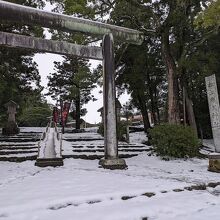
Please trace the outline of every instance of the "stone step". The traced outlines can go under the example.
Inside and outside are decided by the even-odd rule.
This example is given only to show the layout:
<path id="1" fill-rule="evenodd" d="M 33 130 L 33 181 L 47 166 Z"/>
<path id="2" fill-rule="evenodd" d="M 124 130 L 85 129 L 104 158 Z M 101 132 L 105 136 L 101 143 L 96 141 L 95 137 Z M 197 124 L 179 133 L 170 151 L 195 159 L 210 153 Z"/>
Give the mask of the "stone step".
<path id="1" fill-rule="evenodd" d="M 73 148 L 90 148 L 88 149 L 99 148 L 104 149 L 104 145 L 72 145 Z M 118 145 L 119 150 L 121 148 L 149 148 L 149 146 L 145 145 L 128 145 L 124 144 L 126 145 Z"/>
<path id="2" fill-rule="evenodd" d="M 37 137 L 35 136 L 39 137 L 43 134 L 41 133 L 18 133 L 20 134 L 12 135 L 4 135 L 0 134 L 0 137 L 5 138 L 9 138 L 24 137 Z"/>
<path id="3" fill-rule="evenodd" d="M 24 146 L 17 146 L 19 147 L 15 146 L 17 147 L 12 146 L 8 147 L 10 146 L 0 146 L 0 151 L 3 150 L 16 150 L 14 151 L 19 150 L 25 150 L 38 149 L 38 146 L 34 145 L 36 146 L 33 145 L 28 147 L 26 146 L 22 147 Z"/>
<path id="4" fill-rule="evenodd" d="M 27 155 L 21 156 L 23 155 L 19 156 L 3 156 L 5 157 L 1 156 L 0 158 L 0 161 L 4 161 L 15 162 L 21 162 L 29 160 L 36 160 L 37 158 L 37 154 L 35 155 Z"/>
<path id="5" fill-rule="evenodd" d="M 74 149 L 73 152 L 83 153 L 90 152 L 95 152 L 93 153 L 100 152 L 104 152 L 104 149 L 91 149 L 93 150 L 89 149 Z M 119 152 L 140 152 L 149 151 L 152 149 L 119 149 Z"/>
<path id="6" fill-rule="evenodd" d="M 37 144 L 40 139 L 42 132 L 21 132 L 20 134 L 12 136 L 0 136 L 0 161 L 22 162 L 28 160 L 37 160 L 38 148 Z M 104 157 L 104 139 L 99 135 L 95 133 L 90 135 L 86 134 L 80 134 L 81 136 L 73 134 L 73 136 L 68 134 L 63 136 L 64 144 L 66 140 L 67 144 L 68 143 L 67 147 L 63 149 L 63 158 L 87 159 L 88 160 L 100 159 Z M 129 158 L 137 155 L 142 152 L 146 152 L 151 150 L 149 146 L 141 144 L 135 144 L 129 143 L 119 142 L 118 151 L 119 149 L 119 158 Z"/>
<path id="7" fill-rule="evenodd" d="M 31 154 L 21 155 L 23 154 L 17 155 L 0 155 L 0 161 L 18 162 L 21 162 L 29 160 L 36 160 L 37 158 L 37 153 L 29 153 Z M 90 160 L 100 159 L 104 157 L 104 154 L 90 154 L 86 153 L 88 154 L 64 154 L 63 156 L 64 160 L 66 158 L 83 159 Z M 138 155 L 138 153 L 133 154 L 129 154 L 123 153 L 124 154 L 119 154 L 119 158 L 130 158 Z"/>
<path id="8" fill-rule="evenodd" d="M 30 150 L 32 151 L 28 150 L 22 150 L 24 151 L 17 150 L 13 150 L 15 151 L 0 151 L 0 155 L 5 155 L 20 154 L 35 153 L 39 152 L 37 151 L 39 150 Z"/>
<path id="9" fill-rule="evenodd" d="M 104 141 L 104 139 L 102 138 L 63 138 L 63 140 L 70 142 L 72 142 L 85 141 L 85 142 L 88 141 L 97 141 L 101 140 Z"/>
<path id="10" fill-rule="evenodd" d="M 11 139 L 5 138 L 0 138 L 0 142 L 16 142 L 20 143 L 25 142 L 36 142 L 40 140 L 40 138 L 9 138 Z"/>
<path id="11" fill-rule="evenodd" d="M 93 160 L 100 159 L 104 157 L 104 155 L 100 155 L 94 154 L 93 155 L 81 154 L 77 155 L 76 154 L 72 155 L 63 155 L 63 158 L 71 158 L 78 159 Z M 119 158 L 129 158 L 139 155 L 137 154 L 121 154 L 120 153 Z"/>
<path id="12" fill-rule="evenodd" d="M 23 134 L 33 135 L 34 134 L 43 134 L 41 133 L 45 131 L 45 128 L 42 132 L 32 131 L 23 131 L 18 134 L 18 135 Z"/>
<path id="13" fill-rule="evenodd" d="M 10 139 L 17 138 L 31 138 L 40 137 L 41 135 L 40 134 L 36 135 L 31 135 L 28 134 L 24 135 L 16 135 L 10 136 L 0 135 L 0 138 L 6 138 Z"/>
<path id="14" fill-rule="evenodd" d="M 12 143 L 5 143 L 7 144 L 3 143 L 5 144 L 0 144 L 0 147 L 17 147 L 28 146 L 32 146 L 36 145 L 36 142 L 32 142 L 34 143 L 23 144 L 25 143 L 18 144 Z"/>

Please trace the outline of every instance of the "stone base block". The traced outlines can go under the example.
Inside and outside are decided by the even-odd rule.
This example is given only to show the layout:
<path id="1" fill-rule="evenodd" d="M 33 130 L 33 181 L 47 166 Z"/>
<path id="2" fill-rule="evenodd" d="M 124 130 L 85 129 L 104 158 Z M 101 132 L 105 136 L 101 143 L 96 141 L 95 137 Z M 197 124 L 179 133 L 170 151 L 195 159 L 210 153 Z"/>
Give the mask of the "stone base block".
<path id="1" fill-rule="evenodd" d="M 100 158 L 99 165 L 101 165 L 103 168 L 108 169 L 112 169 L 110 170 L 119 169 L 126 169 L 127 167 L 126 163 L 124 159 L 114 158 L 116 159 L 108 159 L 102 158 L 101 160 Z"/>
<path id="2" fill-rule="evenodd" d="M 2 134 L 5 135 L 9 136 L 12 135 L 18 134 L 20 131 L 20 130 L 15 122 L 8 122 L 4 128 L 2 130 Z"/>
<path id="3" fill-rule="evenodd" d="M 216 153 L 218 154 L 213 154 L 209 155 L 209 164 L 208 171 L 220 173 L 220 154 Z"/>
<path id="4" fill-rule="evenodd" d="M 38 158 L 35 163 L 35 166 L 42 167 L 53 166 L 51 167 L 63 166 L 63 158 Z"/>

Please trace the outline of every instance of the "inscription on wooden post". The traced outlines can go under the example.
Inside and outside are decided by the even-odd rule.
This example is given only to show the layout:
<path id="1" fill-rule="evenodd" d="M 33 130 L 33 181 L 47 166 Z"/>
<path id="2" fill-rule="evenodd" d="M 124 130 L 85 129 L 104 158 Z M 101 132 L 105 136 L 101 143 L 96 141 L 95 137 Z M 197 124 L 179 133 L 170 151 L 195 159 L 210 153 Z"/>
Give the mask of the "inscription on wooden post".
<path id="1" fill-rule="evenodd" d="M 212 130 L 215 148 L 215 153 L 209 155 L 209 171 L 218 172 L 220 172 L 220 108 L 219 103 L 218 92 L 217 87 L 215 74 L 210 76 L 205 78 L 208 100 L 210 115 Z"/>

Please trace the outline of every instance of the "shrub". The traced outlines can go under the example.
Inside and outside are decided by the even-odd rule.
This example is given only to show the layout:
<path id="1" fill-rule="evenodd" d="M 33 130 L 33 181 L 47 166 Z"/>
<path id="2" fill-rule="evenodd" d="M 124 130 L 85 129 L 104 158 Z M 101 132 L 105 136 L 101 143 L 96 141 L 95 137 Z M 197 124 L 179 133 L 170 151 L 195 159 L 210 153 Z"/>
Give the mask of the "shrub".
<path id="1" fill-rule="evenodd" d="M 151 138 L 151 143 L 156 153 L 161 156 L 168 156 L 178 158 L 190 157 L 194 157 L 199 155 L 199 150 L 200 142 L 192 128 L 188 126 L 179 125 L 161 124 L 163 125 L 158 125 L 153 128 L 154 129 L 149 130 L 149 133 L 152 139 Z"/>
<path id="2" fill-rule="evenodd" d="M 19 126 L 32 127 L 42 127 L 47 126 L 48 121 L 49 121 L 47 117 L 51 116 L 52 113 L 50 109 L 49 108 L 41 107 L 30 107 L 32 108 L 25 109 L 22 114 L 19 118 L 18 120 L 19 122 Z"/>

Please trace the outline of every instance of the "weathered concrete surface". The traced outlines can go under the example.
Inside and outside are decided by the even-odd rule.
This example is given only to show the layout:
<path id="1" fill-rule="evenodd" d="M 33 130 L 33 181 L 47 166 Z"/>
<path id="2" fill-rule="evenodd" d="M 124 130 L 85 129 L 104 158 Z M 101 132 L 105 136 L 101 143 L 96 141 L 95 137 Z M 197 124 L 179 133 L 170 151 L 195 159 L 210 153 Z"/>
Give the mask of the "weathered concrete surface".
<path id="1" fill-rule="evenodd" d="M 215 172 L 220 173 L 220 154 L 213 154 L 209 155 L 209 165 L 208 170 L 212 172 Z"/>
<path id="2" fill-rule="evenodd" d="M 104 83 L 103 88 L 104 110 L 104 136 L 105 156 L 106 162 L 101 162 L 101 165 L 105 166 L 106 169 L 109 163 L 106 161 L 111 160 L 110 167 L 113 167 L 113 163 L 116 162 L 115 167 L 117 167 L 118 161 L 118 144 L 117 140 L 116 117 L 116 107 L 115 100 L 116 102 L 115 80 L 115 70 L 114 59 L 113 40 L 113 36 L 112 34 L 108 34 L 104 36 L 103 41 L 103 69 L 104 67 L 103 80 Z M 124 161 L 123 163 L 125 167 L 126 166 Z"/>
<path id="3" fill-rule="evenodd" d="M 0 45 L 3 45 L 11 47 L 24 48 L 32 49 L 32 50 L 51 53 L 66 55 L 73 55 L 78 56 L 84 58 L 92 59 L 101 60 L 103 59 L 102 54 L 102 49 L 99 47 L 94 46 L 90 46 L 78 45 L 66 42 L 49 40 L 26 36 L 2 32 L 0 32 Z"/>
<path id="4" fill-rule="evenodd" d="M 208 99 L 210 116 L 212 128 L 214 143 L 216 152 L 220 153 L 220 107 L 219 103 L 218 92 L 217 87 L 215 74 L 205 78 L 206 84 L 207 93 Z"/>
<path id="5" fill-rule="evenodd" d="M 141 44 L 143 41 L 143 37 L 141 32 L 135 30 L 108 24 L 93 21 L 60 14 L 41 10 L 16 4 L 10 3 L 4 1 L 0 1 L 0 19 L 3 20 L 11 21 L 23 24 L 32 24 L 39 25 L 45 27 L 57 29 L 69 32 L 77 31 L 92 34 L 98 35 L 102 36 L 109 33 L 112 33 L 114 37 L 120 40 L 136 44 Z"/>

